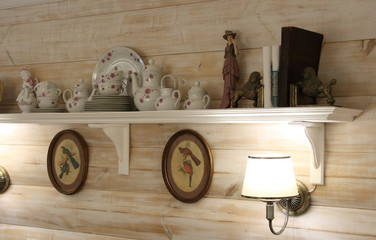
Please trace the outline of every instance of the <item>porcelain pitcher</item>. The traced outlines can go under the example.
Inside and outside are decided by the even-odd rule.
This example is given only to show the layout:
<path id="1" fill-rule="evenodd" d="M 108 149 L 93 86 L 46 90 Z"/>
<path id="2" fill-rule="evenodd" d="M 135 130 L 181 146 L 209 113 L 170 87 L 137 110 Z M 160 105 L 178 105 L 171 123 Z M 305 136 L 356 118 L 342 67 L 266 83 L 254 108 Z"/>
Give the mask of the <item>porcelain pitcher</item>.
<path id="1" fill-rule="evenodd" d="M 154 62 L 151 58 L 149 61 L 149 65 L 146 65 L 142 73 L 142 84 L 140 87 L 139 80 L 137 74 L 133 73 L 131 75 L 132 86 L 132 90 L 134 98 L 134 103 L 138 110 L 143 111 L 148 111 L 155 110 L 155 102 L 157 98 L 161 96 L 160 86 L 160 82 L 162 77 L 162 68 L 154 64 Z"/>
<path id="2" fill-rule="evenodd" d="M 66 104 L 66 109 L 70 112 L 82 112 L 84 109 L 85 103 L 88 99 L 90 90 L 89 91 L 89 87 L 86 83 L 85 84 L 83 79 L 80 79 L 78 83 L 74 86 L 73 90 L 69 89 L 66 89 L 63 93 L 63 99 Z M 69 92 L 70 94 L 70 98 L 67 97 Z"/>
<path id="3" fill-rule="evenodd" d="M 155 109 L 158 110 L 175 110 L 179 109 L 180 102 L 181 98 L 181 94 L 179 90 L 176 90 L 177 86 L 177 82 L 175 78 L 170 75 L 166 75 L 162 78 L 161 83 L 161 87 L 160 92 L 161 90 L 161 96 L 156 99 L 155 104 Z M 173 88 L 170 88 L 166 87 L 165 81 L 168 77 L 172 79 L 174 83 Z"/>

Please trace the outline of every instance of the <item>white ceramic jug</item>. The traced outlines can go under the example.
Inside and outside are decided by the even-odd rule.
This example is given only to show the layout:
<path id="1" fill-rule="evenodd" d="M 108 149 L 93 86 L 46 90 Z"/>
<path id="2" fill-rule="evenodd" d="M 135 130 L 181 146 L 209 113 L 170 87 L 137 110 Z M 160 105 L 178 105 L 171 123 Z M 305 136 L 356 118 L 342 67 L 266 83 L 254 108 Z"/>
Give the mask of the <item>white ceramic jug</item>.
<path id="1" fill-rule="evenodd" d="M 177 86 L 177 82 L 175 78 L 173 76 L 169 75 L 165 75 L 161 80 L 161 87 L 160 92 L 161 90 L 161 96 L 157 98 L 155 102 L 155 106 L 156 110 L 175 110 L 179 109 L 180 102 L 181 98 L 181 94 L 179 90 L 176 90 Z M 165 85 L 165 81 L 167 77 L 168 77 L 172 79 L 174 84 L 172 88 L 167 88 Z"/>
<path id="2" fill-rule="evenodd" d="M 66 89 L 63 93 L 63 99 L 66 104 L 66 109 L 70 112 L 82 112 L 84 109 L 85 104 L 89 96 L 89 91 L 90 93 L 89 87 L 84 81 L 83 79 L 80 79 L 78 83 L 74 86 L 73 90 L 69 89 Z M 67 97 L 69 92 L 70 94 L 70 98 Z"/>

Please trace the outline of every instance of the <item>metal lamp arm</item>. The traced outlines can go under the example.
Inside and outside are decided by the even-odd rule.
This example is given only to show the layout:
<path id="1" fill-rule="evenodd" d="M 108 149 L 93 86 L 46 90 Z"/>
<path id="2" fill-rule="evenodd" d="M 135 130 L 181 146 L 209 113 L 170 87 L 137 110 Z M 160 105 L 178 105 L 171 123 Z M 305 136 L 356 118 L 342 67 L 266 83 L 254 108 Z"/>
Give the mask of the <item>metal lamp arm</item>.
<path id="1" fill-rule="evenodd" d="M 291 199 L 288 199 L 287 202 L 286 207 L 286 211 L 284 223 L 280 231 L 276 232 L 273 227 L 272 224 L 272 222 L 274 218 L 274 203 L 272 202 L 267 202 L 266 209 L 266 217 L 269 222 L 269 227 L 271 232 L 275 235 L 280 235 L 285 229 L 287 225 L 289 216 L 289 208 L 291 201 Z"/>

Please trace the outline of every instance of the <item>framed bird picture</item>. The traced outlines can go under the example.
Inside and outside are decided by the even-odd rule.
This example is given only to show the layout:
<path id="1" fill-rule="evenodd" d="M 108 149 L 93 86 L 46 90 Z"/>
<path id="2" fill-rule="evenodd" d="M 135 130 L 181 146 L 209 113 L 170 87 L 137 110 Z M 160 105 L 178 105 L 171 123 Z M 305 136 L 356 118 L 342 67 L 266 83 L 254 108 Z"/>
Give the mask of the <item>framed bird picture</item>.
<path id="1" fill-rule="evenodd" d="M 63 130 L 55 135 L 50 144 L 47 157 L 47 169 L 50 180 L 54 187 L 60 192 L 64 194 L 74 194 L 85 182 L 88 170 L 88 155 L 86 143 L 82 137 L 76 132 L 72 130 Z"/>
<path id="2" fill-rule="evenodd" d="M 202 198 L 206 193 L 211 183 L 213 172 L 213 163 L 211 151 L 207 143 L 201 135 L 192 130 L 185 129 L 174 134 L 168 141 L 164 149 L 162 160 L 162 173 L 165 184 L 171 195 L 175 197 L 178 200 L 187 203 L 195 202 Z"/>

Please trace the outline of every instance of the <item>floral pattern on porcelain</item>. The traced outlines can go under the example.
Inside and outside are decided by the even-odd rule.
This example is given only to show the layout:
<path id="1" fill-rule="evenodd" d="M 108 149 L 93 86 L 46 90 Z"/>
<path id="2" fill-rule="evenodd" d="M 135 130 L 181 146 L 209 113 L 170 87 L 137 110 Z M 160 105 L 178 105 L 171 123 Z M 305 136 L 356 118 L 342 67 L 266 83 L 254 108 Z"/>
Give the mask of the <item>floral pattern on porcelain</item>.
<path id="1" fill-rule="evenodd" d="M 80 79 L 78 83 L 74 85 L 74 86 L 73 90 L 67 89 L 63 92 L 63 99 L 66 104 L 66 109 L 70 112 L 80 112 L 84 110 L 84 106 L 89 96 L 89 92 L 90 92 L 89 86 L 85 83 L 83 79 Z M 70 97 L 68 100 L 67 95 L 69 93 L 70 93 Z"/>
<path id="2" fill-rule="evenodd" d="M 18 105 L 22 112 L 30 112 L 37 107 L 37 102 L 34 94 L 30 88 L 23 88 L 17 98 Z"/>
<path id="3" fill-rule="evenodd" d="M 142 86 L 139 82 L 138 76 L 134 73 L 131 74 L 132 84 L 132 93 L 134 97 L 134 102 L 138 110 L 143 111 L 148 111 L 155 110 L 155 100 L 161 95 L 160 90 L 160 81 L 162 73 L 162 68 L 158 66 L 154 65 L 154 63 L 152 59 L 149 60 L 149 65 L 146 65 L 142 73 L 143 78 L 142 81 Z"/>
<path id="4" fill-rule="evenodd" d="M 201 87 L 200 86 L 200 82 L 196 81 L 192 87 L 188 92 L 188 97 L 186 101 L 185 101 L 183 105 L 183 109 L 187 110 L 192 109 L 205 109 L 209 108 L 211 100 L 210 96 L 209 95 L 205 95 L 206 91 Z"/>
<path id="5" fill-rule="evenodd" d="M 59 98 L 57 97 L 41 97 L 37 98 L 38 107 L 43 108 L 56 108 L 59 102 Z"/>
<path id="6" fill-rule="evenodd" d="M 21 76 L 23 80 L 23 84 L 22 86 L 23 90 L 25 88 L 35 89 L 34 88 L 39 82 L 38 78 L 32 78 L 31 75 L 30 71 L 29 71 L 26 69 L 22 69 L 20 72 L 20 76 Z"/>
<path id="7" fill-rule="evenodd" d="M 67 110 L 70 112 L 80 112 L 84 111 L 84 108 L 87 98 L 74 97 L 72 98 L 71 98 L 66 102 Z"/>
<path id="8" fill-rule="evenodd" d="M 101 59 L 101 62 L 104 63 L 107 61 L 110 61 L 113 53 L 113 50 L 108 52 L 107 53 L 105 57 Z"/>
<path id="9" fill-rule="evenodd" d="M 178 110 L 179 108 L 181 96 L 181 94 L 179 90 L 173 90 L 173 88 L 162 88 L 161 91 L 161 96 L 156 100 L 155 105 L 156 110 Z"/>

